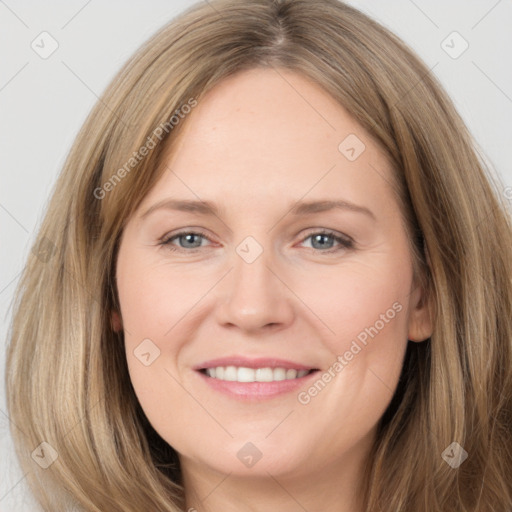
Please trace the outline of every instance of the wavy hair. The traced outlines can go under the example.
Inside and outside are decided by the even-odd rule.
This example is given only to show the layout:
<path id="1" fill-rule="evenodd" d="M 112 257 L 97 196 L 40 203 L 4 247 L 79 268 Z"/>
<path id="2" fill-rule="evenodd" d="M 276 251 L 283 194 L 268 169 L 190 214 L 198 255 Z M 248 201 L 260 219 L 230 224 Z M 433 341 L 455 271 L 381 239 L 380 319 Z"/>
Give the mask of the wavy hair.
<path id="1" fill-rule="evenodd" d="M 337 0 L 215 0 L 195 5 L 159 30 L 120 70 L 86 120 L 73 145 L 58 180 L 16 292 L 8 347 L 6 381 L 9 414 L 18 428 L 11 429 L 18 457 L 34 495 L 45 510 L 134 511 L 178 512 L 186 507 L 177 453 L 152 429 L 136 398 L 129 377 L 122 333 L 113 332 L 110 312 L 119 310 L 114 265 L 124 224 L 162 174 L 161 155 L 175 140 L 187 121 L 182 112 L 222 80 L 235 73 L 258 67 L 292 70 L 313 80 L 342 105 L 378 144 L 393 164 L 397 196 L 410 238 L 415 267 L 435 306 L 434 334 L 423 343 L 409 343 L 397 391 L 378 425 L 378 434 L 367 464 L 364 498 L 366 512 L 498 512 L 512 509 L 512 229 L 500 178 L 491 175 L 463 121 L 431 71 L 398 37 L 359 11 Z M 46 470 L 36 465 L 29 454 L 44 441 L 59 455 Z M 455 470 L 441 456 L 454 441 L 461 445 L 469 457 Z"/>

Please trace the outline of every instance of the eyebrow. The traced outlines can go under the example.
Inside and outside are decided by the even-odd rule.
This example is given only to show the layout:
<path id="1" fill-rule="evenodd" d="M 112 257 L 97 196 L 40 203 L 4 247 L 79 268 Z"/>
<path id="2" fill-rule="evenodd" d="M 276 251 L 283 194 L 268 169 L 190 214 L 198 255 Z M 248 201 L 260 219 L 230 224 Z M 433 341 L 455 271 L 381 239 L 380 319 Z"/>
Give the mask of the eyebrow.
<path id="1" fill-rule="evenodd" d="M 326 200 L 308 201 L 299 201 L 289 208 L 288 213 L 295 216 L 301 216 L 328 211 L 336 209 L 345 210 L 364 214 L 370 217 L 371 219 L 376 220 L 375 214 L 369 209 L 363 206 L 344 200 Z M 140 217 L 142 220 L 155 211 L 161 209 L 189 212 L 205 215 L 214 216 L 220 216 L 219 208 L 214 204 L 208 201 L 183 200 L 173 199 L 166 199 L 156 203 L 147 209 Z"/>

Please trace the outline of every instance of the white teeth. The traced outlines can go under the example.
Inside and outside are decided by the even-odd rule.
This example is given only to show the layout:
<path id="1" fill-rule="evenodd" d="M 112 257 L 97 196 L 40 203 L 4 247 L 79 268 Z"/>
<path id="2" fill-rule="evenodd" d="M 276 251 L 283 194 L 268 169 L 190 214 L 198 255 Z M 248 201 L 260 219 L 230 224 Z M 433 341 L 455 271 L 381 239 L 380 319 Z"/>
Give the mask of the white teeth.
<path id="1" fill-rule="evenodd" d="M 209 377 L 227 381 L 250 382 L 267 382 L 289 380 L 303 377 L 308 374 L 311 370 L 302 370 L 278 368 L 271 368 L 267 367 L 254 369 L 245 367 L 228 366 L 224 367 L 207 368 L 206 372 Z"/>
<path id="2" fill-rule="evenodd" d="M 288 369 L 286 372 L 286 379 L 294 379 L 297 377 L 298 371 L 294 369 Z"/>
<path id="3" fill-rule="evenodd" d="M 286 378 L 286 370 L 282 368 L 276 368 L 275 370 L 274 368 L 273 374 L 274 380 L 278 381 L 285 380 Z"/>
<path id="4" fill-rule="evenodd" d="M 273 370 L 270 368 L 257 368 L 256 371 L 255 379 L 259 382 L 270 382 L 274 380 L 273 377 Z"/>
<path id="5" fill-rule="evenodd" d="M 237 371 L 236 367 L 232 366 L 229 366 L 224 369 L 224 375 L 223 380 L 230 381 L 236 381 L 237 379 Z"/>
<path id="6" fill-rule="evenodd" d="M 237 381 L 240 382 L 254 382 L 255 380 L 255 370 L 251 368 L 239 367 L 237 371 Z"/>

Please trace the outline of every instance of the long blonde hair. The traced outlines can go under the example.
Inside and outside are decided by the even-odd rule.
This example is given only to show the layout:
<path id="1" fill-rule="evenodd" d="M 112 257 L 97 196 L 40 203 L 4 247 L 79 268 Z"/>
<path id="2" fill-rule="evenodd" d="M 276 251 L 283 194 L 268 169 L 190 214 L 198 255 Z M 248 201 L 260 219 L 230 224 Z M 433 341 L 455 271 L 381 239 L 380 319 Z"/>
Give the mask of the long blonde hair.
<path id="1" fill-rule="evenodd" d="M 123 225 L 161 175 L 160 155 L 173 142 L 186 120 L 186 109 L 227 76 L 255 67 L 288 68 L 309 77 L 331 94 L 380 145 L 393 162 L 399 200 L 410 236 L 415 265 L 435 305 L 434 333 L 425 343 L 409 343 L 397 393 L 379 423 L 378 435 L 368 462 L 364 492 L 366 512 L 498 512 L 512 509 L 512 230 L 499 180 L 484 167 L 466 127 L 432 73 L 396 36 L 360 12 L 336 0 L 213 0 L 194 6 L 160 30 L 122 68 L 89 116 L 74 143 L 55 188 L 35 246 L 28 260 L 17 291 L 7 359 L 7 394 L 10 417 L 22 430 L 12 429 L 19 460 L 34 494 L 45 510 L 53 511 L 75 506 L 87 511 L 155 511 L 176 512 L 184 509 L 184 493 L 177 454 L 152 428 L 138 404 L 127 369 L 122 335 L 113 331 L 109 313 L 119 307 L 114 275 L 116 255 Z M 36 464 L 30 454 L 44 441 L 59 455 L 46 470 Z M 469 455 L 456 470 L 446 463 L 441 454 L 456 441 Z"/>

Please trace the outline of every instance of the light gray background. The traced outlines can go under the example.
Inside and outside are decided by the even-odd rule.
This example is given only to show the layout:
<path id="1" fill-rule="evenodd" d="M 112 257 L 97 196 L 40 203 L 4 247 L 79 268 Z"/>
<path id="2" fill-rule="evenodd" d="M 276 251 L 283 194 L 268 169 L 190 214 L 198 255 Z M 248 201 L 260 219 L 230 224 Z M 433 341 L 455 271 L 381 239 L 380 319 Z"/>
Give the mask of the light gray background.
<path id="1" fill-rule="evenodd" d="M 0 357 L 0 512 L 23 512 L 37 510 L 27 492 L 24 477 L 17 465 L 10 438 L 4 390 L 5 345 L 10 321 L 12 296 L 29 249 L 34 239 L 53 185 L 75 136 L 97 98 L 126 59 L 161 26 L 194 2 L 184 0 L 114 1 L 85 0 L 31 1 L 0 0 L 0 105 L 1 109 L 0 126 L 0 221 L 2 245 L 0 267 L 1 350 Z M 511 201 L 512 171 L 511 119 L 512 115 L 512 6 L 511 0 L 391 0 L 350 0 L 349 2 L 379 21 L 403 38 L 423 59 L 443 83 L 480 146 L 480 151 L 503 181 L 503 194 Z M 43 60 L 30 46 L 42 31 L 48 31 L 60 46 L 49 58 Z M 469 43 L 469 48 L 456 59 L 447 54 L 441 43 L 455 30 Z M 456 37 L 447 39 L 444 45 L 452 46 L 451 53 L 458 53 L 464 42 Z"/>

